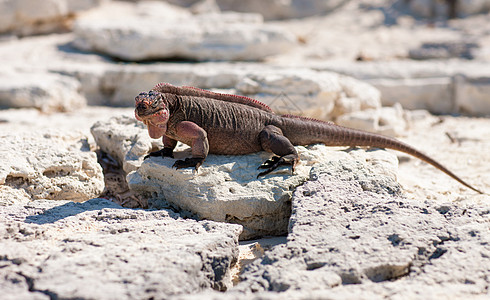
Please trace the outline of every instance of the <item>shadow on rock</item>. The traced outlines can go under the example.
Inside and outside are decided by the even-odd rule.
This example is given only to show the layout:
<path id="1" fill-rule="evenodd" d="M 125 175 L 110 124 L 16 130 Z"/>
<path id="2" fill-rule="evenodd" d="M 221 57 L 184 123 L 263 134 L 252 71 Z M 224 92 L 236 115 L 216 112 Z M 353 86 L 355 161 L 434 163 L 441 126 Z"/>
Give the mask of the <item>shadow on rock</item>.
<path id="1" fill-rule="evenodd" d="M 25 222 L 28 223 L 42 224 L 53 223 L 59 220 L 87 211 L 100 210 L 104 208 L 114 208 L 127 209 L 119 205 L 106 199 L 100 198 L 94 198 L 82 203 L 74 202 L 67 202 L 61 205 L 45 209 L 44 207 L 40 207 L 36 205 L 35 208 L 40 208 L 44 211 L 36 215 L 33 215 L 26 217 Z"/>

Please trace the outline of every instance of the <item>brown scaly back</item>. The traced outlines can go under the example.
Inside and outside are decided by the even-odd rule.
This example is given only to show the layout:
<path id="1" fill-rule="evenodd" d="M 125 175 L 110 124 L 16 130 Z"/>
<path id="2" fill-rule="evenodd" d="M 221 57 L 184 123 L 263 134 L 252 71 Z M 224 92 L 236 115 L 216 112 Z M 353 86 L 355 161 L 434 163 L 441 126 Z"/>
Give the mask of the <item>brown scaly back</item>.
<path id="1" fill-rule="evenodd" d="M 158 83 L 152 90 L 163 93 L 170 93 L 183 96 L 190 96 L 203 97 L 215 100 L 219 100 L 224 101 L 242 104 L 257 108 L 268 112 L 273 113 L 271 108 L 265 104 L 257 100 L 248 97 L 228 94 L 218 93 L 193 87 L 188 86 L 184 86 L 180 87 L 172 85 L 168 83 Z"/>

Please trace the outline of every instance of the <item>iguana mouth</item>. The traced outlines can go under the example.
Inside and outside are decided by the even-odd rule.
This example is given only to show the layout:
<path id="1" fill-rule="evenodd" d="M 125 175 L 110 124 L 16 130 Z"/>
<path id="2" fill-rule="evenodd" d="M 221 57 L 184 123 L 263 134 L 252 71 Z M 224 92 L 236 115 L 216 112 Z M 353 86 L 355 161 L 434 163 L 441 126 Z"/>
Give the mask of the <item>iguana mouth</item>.
<path id="1" fill-rule="evenodd" d="M 143 119 L 149 119 L 160 114 L 161 112 L 165 110 L 165 108 L 152 109 L 147 107 L 142 107 L 141 103 L 139 103 L 135 111 L 136 118 L 137 118 L 143 121 Z"/>

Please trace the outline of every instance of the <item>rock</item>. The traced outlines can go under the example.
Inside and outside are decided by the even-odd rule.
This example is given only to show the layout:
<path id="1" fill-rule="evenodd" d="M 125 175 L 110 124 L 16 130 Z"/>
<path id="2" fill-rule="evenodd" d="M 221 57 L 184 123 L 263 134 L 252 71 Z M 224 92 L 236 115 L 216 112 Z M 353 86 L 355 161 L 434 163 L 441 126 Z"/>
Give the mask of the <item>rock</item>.
<path id="1" fill-rule="evenodd" d="M 295 39 L 293 35 L 275 26 L 263 23 L 259 15 L 245 17 L 237 13 L 215 14 L 217 13 L 202 14 L 195 17 L 182 14 L 173 17 L 174 9 L 167 10 L 170 5 L 158 2 L 144 4 L 151 8 L 152 13 L 134 11 L 116 18 L 100 19 L 94 23 L 92 18 L 82 18 L 77 21 L 74 30 L 77 37 L 74 44 L 78 49 L 101 52 L 120 59 L 131 61 L 167 59 L 177 58 L 197 61 L 214 60 L 226 61 L 231 60 L 241 60 L 248 61 L 261 60 L 268 56 L 282 52 L 295 44 Z"/>
<path id="2" fill-rule="evenodd" d="M 91 152 L 85 136 L 77 134 L 34 131 L 30 133 L 16 134 L 6 134 L 2 136 L 2 143 L 0 147 L 0 184 L 2 184 L 2 203 L 5 198 L 8 204 L 14 202 L 11 197 L 24 199 L 40 199 L 63 200 L 84 201 L 97 196 L 102 192 L 104 185 L 102 170 L 97 161 L 95 153 Z"/>
<path id="3" fill-rule="evenodd" d="M 281 70 L 276 68 L 272 71 L 266 70 L 245 76 L 236 86 L 237 92 L 257 99 L 269 105 L 278 114 L 291 114 L 311 117 L 323 120 L 330 120 L 344 113 L 366 109 L 380 107 L 380 93 L 370 85 L 349 77 L 327 72 L 318 72 L 301 69 L 287 69 Z"/>
<path id="4" fill-rule="evenodd" d="M 183 64 L 162 63 L 151 65 L 130 65 L 123 68 L 114 68 L 103 73 L 99 80 L 93 80 L 90 85 L 93 96 L 100 98 L 105 92 L 105 99 L 110 105 L 127 106 L 134 107 L 134 97 L 142 91 L 147 91 L 154 87 L 157 83 L 166 82 L 176 85 L 187 85 L 207 89 L 232 89 L 247 72 L 258 65 L 250 66 L 239 66 L 233 67 L 227 64 L 217 63 Z M 85 78 L 89 79 L 92 72 L 89 71 L 82 75 Z"/>
<path id="5" fill-rule="evenodd" d="M 460 111 L 465 114 L 476 116 L 490 116 L 490 101 L 488 97 L 490 90 L 490 76 L 484 76 L 480 77 L 474 76 L 469 77 L 463 76 L 455 76 L 455 105 L 458 111 Z"/>
<path id="6" fill-rule="evenodd" d="M 334 72 L 358 78 L 378 89 L 381 93 L 381 101 L 383 106 L 391 106 L 398 102 L 406 109 L 425 109 L 436 114 L 452 114 L 457 113 L 469 115 L 485 115 L 490 109 L 490 104 L 484 100 L 485 91 L 490 83 L 485 79 L 490 77 L 490 64 L 481 61 L 455 60 L 444 61 L 433 60 L 429 61 L 367 62 L 360 64 L 351 63 L 339 64 L 333 64 L 327 63 L 322 66 L 315 66 L 315 70 Z M 461 106 L 457 103 L 474 103 L 476 109 L 470 108 L 473 104 Z M 468 85 L 464 84 L 467 80 Z"/>
<path id="7" fill-rule="evenodd" d="M 288 170 L 283 170 L 267 176 L 257 179 L 257 167 L 270 156 L 266 153 L 261 153 L 242 156 L 231 156 L 209 155 L 197 173 L 190 170 L 175 170 L 172 166 L 175 160 L 158 158 L 145 161 L 138 170 L 128 174 L 127 178 L 130 188 L 136 193 L 146 195 L 150 207 L 161 207 L 170 204 L 180 209 L 191 212 L 201 219 L 208 219 L 216 221 L 240 224 L 245 228 L 239 239 L 250 239 L 270 235 L 280 235 L 285 233 L 289 219 L 291 195 L 295 188 L 305 182 L 308 177 L 308 173 L 313 165 L 340 160 L 363 161 L 369 160 L 370 154 L 358 154 L 363 151 L 350 154 L 343 152 L 333 151 L 322 145 L 316 145 L 307 149 L 303 147 L 296 147 L 302 159 L 301 165 L 296 168 L 295 175 L 290 175 Z M 391 172 L 396 173 L 397 158 L 391 154 L 387 154 L 391 159 Z M 174 156 L 178 160 L 191 155 L 187 151 Z"/>
<path id="8" fill-rule="evenodd" d="M 425 17 L 433 18 L 434 17 L 464 17 L 475 14 L 484 13 L 488 12 L 490 9 L 490 2 L 483 0 L 444 1 L 424 0 L 410 0 L 409 5 L 410 9 L 416 14 Z"/>
<path id="9" fill-rule="evenodd" d="M 380 92 L 371 85 L 347 76 L 342 76 L 329 72 L 319 72 L 303 68 L 291 68 L 271 67 L 255 64 L 202 63 L 194 65 L 180 64 L 158 64 L 146 66 L 136 65 L 131 65 L 124 68 L 114 68 L 103 73 L 99 80 L 95 80 L 91 72 L 84 74 L 78 71 L 76 75 L 83 82 L 87 82 L 83 89 L 84 94 L 90 94 L 92 99 L 101 97 L 111 105 L 126 106 L 134 106 L 134 97 L 142 91 L 149 90 L 160 82 L 167 82 L 179 86 L 185 85 L 214 90 L 218 89 L 222 92 L 248 96 L 268 104 L 276 113 L 284 113 L 302 115 L 325 120 L 329 120 L 341 114 L 360 110 L 380 107 Z"/>
<path id="10" fill-rule="evenodd" d="M 203 0 L 194 4 L 189 8 L 190 10 L 193 14 L 214 13 L 218 13 L 221 11 L 215 0 Z M 170 3 L 173 1 L 169 1 Z"/>
<path id="11" fill-rule="evenodd" d="M 382 107 L 378 109 L 369 109 L 361 111 L 358 111 L 342 115 L 336 119 L 336 124 L 343 126 L 382 134 L 394 137 L 403 135 L 407 128 L 407 124 L 402 106 L 398 103 L 391 107 Z"/>
<path id="12" fill-rule="evenodd" d="M 295 190 L 292 201 L 292 213 L 286 245 L 278 246 L 250 265 L 241 276 L 242 281 L 230 292 L 241 293 L 254 292 L 258 295 L 270 295 L 264 291 L 280 292 L 280 298 L 379 298 L 385 295 L 417 298 L 423 290 L 424 296 L 433 295 L 444 297 L 465 298 L 487 294 L 489 254 L 488 245 L 490 237 L 482 233 L 489 230 L 484 220 L 488 219 L 488 206 L 473 206 L 461 207 L 457 204 L 426 202 L 406 199 L 401 196 L 394 178 L 383 173 L 373 176 L 377 172 L 368 165 L 343 163 L 338 165 L 332 163 L 315 168 L 311 172 L 313 181 L 309 181 Z M 346 164 L 353 173 L 334 171 L 344 169 Z M 361 169 L 364 175 L 356 175 Z"/>
<path id="13" fill-rule="evenodd" d="M 299 0 L 283 1 L 277 0 L 269 1 L 251 0 L 247 1 L 231 0 L 216 0 L 216 3 L 221 10 L 228 10 L 242 12 L 248 12 L 259 13 L 263 15 L 266 20 L 278 19 L 301 18 L 327 13 L 332 11 L 349 1 L 342 0 L 331 0 L 327 1 L 323 0 Z M 177 0 L 170 0 L 171 3 L 185 6 L 189 6 L 199 1 Z"/>
<path id="14" fill-rule="evenodd" d="M 135 170 L 141 165 L 144 156 L 155 148 L 164 146 L 160 141 L 152 140 L 148 134 L 145 125 L 132 117 L 122 116 L 118 117 L 113 117 L 106 121 L 97 121 L 91 128 L 91 132 L 98 146 L 103 151 L 115 159 L 122 167 L 124 172 L 128 173 Z"/>
<path id="15" fill-rule="evenodd" d="M 21 36 L 50 33 L 51 32 L 65 31 L 69 28 L 74 14 L 97 6 L 105 0 L 91 0 L 87 1 L 67 0 L 48 0 L 40 2 L 35 0 L 4 0 L 0 2 L 0 33 L 10 33 Z"/>
<path id="16" fill-rule="evenodd" d="M 237 92 L 259 100 L 270 106 L 275 113 L 284 114 L 290 114 L 308 116 L 320 119 L 329 119 L 330 114 L 334 108 L 336 100 L 342 92 L 342 88 L 338 80 L 338 76 L 334 74 L 313 72 L 307 71 L 299 72 L 296 70 L 287 70 L 284 72 L 271 72 L 251 74 L 243 78 L 237 85 Z"/>
<path id="17" fill-rule="evenodd" d="M 453 82 L 451 78 L 447 77 L 437 78 L 386 79 L 372 80 L 369 82 L 381 92 L 381 102 L 385 105 L 390 106 L 399 103 L 406 109 L 412 110 L 419 109 L 425 109 L 437 114 L 449 114 L 455 112 L 453 89 Z"/>
<path id="18" fill-rule="evenodd" d="M 81 88 L 79 81 L 71 77 L 49 73 L 0 72 L 0 106 L 7 107 L 18 108 L 33 107 L 45 112 L 74 111 L 86 105 L 86 99 L 78 92 Z"/>
<path id="19" fill-rule="evenodd" d="M 323 145 L 316 145 L 308 147 L 297 147 L 302 163 L 296 168 L 295 175 L 290 175 L 290 168 L 283 168 L 270 175 L 257 179 L 257 167 L 271 156 L 265 152 L 240 156 L 209 155 L 197 173 L 191 169 L 183 169 L 177 170 L 172 167 L 176 159 L 182 159 L 191 155 L 188 146 L 179 145 L 174 154 L 175 159 L 153 157 L 143 161 L 144 149 L 150 150 L 152 146 L 145 129 L 134 121 L 123 118 L 116 118 L 108 121 L 97 123 L 92 130 L 96 141 L 102 141 L 99 145 L 103 151 L 109 153 L 122 162 L 126 170 L 134 170 L 127 175 L 127 182 L 133 192 L 147 199 L 150 207 L 159 208 L 171 206 L 191 213 L 202 219 L 207 219 L 222 222 L 238 223 L 245 227 L 239 239 L 248 239 L 268 235 L 280 235 L 286 232 L 290 211 L 290 198 L 293 190 L 307 180 L 309 171 L 313 165 L 341 159 L 367 161 L 372 154 L 359 155 L 364 151 L 343 152 L 331 150 Z M 385 154 L 392 159 L 392 175 L 396 172 L 396 157 L 391 154 Z"/>
<path id="20" fill-rule="evenodd" d="M 336 98 L 334 109 L 332 113 L 332 118 L 335 118 L 341 115 L 358 111 L 372 109 L 379 109 L 381 106 L 381 95 L 379 90 L 369 84 L 348 76 L 339 76 L 339 82 L 342 88 L 342 92 L 340 96 Z"/>
<path id="21" fill-rule="evenodd" d="M 490 10 L 490 3 L 489 1 L 481 0 L 465 0 L 461 1 L 458 1 L 458 9 L 460 13 L 460 16 L 467 16 L 475 14 L 488 13 Z"/>
<path id="22" fill-rule="evenodd" d="M 0 271 L 0 285 L 3 299 L 45 299 L 49 298 L 68 299 L 150 299 L 167 299 L 174 295 L 199 292 L 208 289 L 225 290 L 231 287 L 230 266 L 235 264 L 238 254 L 238 236 L 241 230 L 240 226 L 206 221 L 184 220 L 171 211 L 150 211 L 125 209 L 105 199 L 92 199 L 81 204 L 65 201 L 33 201 L 26 205 L 13 205 L 0 209 L 0 255 L 2 259 Z"/>
<path id="23" fill-rule="evenodd" d="M 477 51 L 479 47 L 477 43 L 471 42 L 430 42 L 428 43 L 424 43 L 418 48 L 413 49 L 409 50 L 409 57 L 412 59 L 424 60 L 425 59 L 444 59 L 455 58 L 475 59 L 475 51 Z"/>

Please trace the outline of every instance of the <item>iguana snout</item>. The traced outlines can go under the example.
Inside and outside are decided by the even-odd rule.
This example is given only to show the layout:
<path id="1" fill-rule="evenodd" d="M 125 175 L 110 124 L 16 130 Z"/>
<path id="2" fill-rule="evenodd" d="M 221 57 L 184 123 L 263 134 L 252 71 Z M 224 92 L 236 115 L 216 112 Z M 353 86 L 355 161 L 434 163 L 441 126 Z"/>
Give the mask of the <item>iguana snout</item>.
<path id="1" fill-rule="evenodd" d="M 142 117 L 151 115 L 157 112 L 162 109 L 164 109 L 167 107 L 163 101 L 163 97 L 161 93 L 153 91 L 149 92 L 143 92 L 139 94 L 139 95 L 135 97 L 135 106 L 137 115 L 141 118 Z"/>

